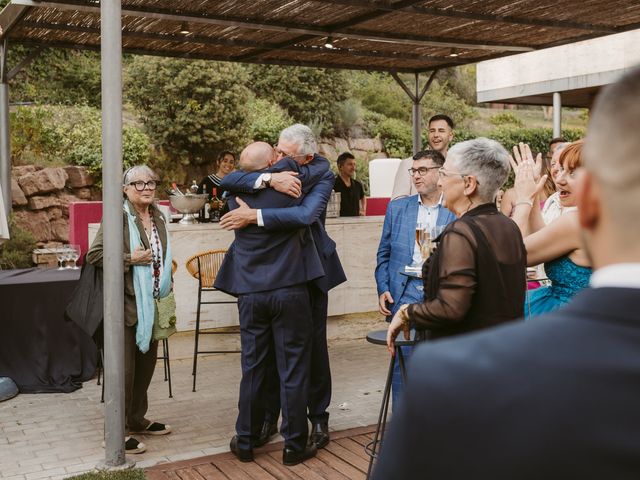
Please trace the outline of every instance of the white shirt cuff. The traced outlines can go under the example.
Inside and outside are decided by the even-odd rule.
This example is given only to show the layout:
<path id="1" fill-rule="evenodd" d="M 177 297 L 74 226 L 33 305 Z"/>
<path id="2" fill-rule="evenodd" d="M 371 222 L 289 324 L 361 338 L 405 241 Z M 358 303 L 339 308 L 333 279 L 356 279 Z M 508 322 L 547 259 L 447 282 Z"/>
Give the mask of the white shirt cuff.
<path id="1" fill-rule="evenodd" d="M 264 189 L 265 187 L 263 184 L 263 178 L 265 174 L 260 174 L 255 183 L 254 184 L 254 189 Z M 260 216 L 259 219 L 261 218 Z"/>
<path id="2" fill-rule="evenodd" d="M 263 227 L 264 227 L 264 223 L 261 209 L 257 209 L 257 222 L 258 226 Z"/>

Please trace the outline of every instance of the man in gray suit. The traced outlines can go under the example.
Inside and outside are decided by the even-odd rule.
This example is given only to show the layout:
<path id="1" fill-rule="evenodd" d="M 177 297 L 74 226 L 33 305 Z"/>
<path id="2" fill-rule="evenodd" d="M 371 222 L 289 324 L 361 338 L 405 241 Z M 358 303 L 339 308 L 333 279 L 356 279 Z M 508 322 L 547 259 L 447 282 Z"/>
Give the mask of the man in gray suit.
<path id="1" fill-rule="evenodd" d="M 591 117 L 584 154 L 585 171 L 579 173 L 579 218 L 594 270 L 590 287 L 578 294 L 570 304 L 546 316 L 453 340 L 423 344 L 413 353 L 405 395 L 396 410 L 374 474 L 375 479 L 402 479 L 406 478 L 519 480 L 536 479 L 637 479 L 640 474 L 640 323 L 640 141 L 640 68 L 636 68 L 600 94 Z"/>

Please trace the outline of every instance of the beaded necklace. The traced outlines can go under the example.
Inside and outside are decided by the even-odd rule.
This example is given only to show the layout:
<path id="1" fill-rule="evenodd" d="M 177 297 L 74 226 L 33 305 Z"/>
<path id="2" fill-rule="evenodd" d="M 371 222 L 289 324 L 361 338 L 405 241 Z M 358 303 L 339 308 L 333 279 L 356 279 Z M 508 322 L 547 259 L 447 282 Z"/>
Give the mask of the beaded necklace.
<path id="1" fill-rule="evenodd" d="M 159 287 L 162 264 L 162 249 L 158 232 L 155 222 L 152 217 L 152 229 L 150 238 L 148 236 L 152 252 L 152 264 L 153 286 L 153 294 L 154 298 L 159 298 Z"/>

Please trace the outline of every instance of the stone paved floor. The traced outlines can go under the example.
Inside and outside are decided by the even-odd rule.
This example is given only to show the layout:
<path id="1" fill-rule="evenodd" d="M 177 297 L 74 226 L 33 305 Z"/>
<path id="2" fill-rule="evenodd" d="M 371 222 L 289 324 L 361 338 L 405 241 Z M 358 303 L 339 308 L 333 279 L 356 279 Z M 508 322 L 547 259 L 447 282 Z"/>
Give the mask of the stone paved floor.
<path id="1" fill-rule="evenodd" d="M 61 478 L 93 469 L 105 456 L 101 445 L 103 434 L 103 406 L 100 402 L 100 388 L 94 380 L 84 384 L 83 388 L 69 394 L 25 394 L 0 404 L 0 479 L 33 480 L 47 478 Z M 148 418 L 162 421 L 172 425 L 173 433 L 162 437 L 140 437 L 147 445 L 147 452 L 133 457 L 141 468 L 162 462 L 182 460 L 227 451 L 229 440 L 233 434 L 237 408 L 237 396 L 240 373 L 239 354 L 225 354 L 202 356 L 199 360 L 197 393 L 191 391 L 191 353 L 193 346 L 193 334 L 188 332 L 173 336 L 170 341 L 172 359 L 171 364 L 174 399 L 168 398 L 167 384 L 163 381 L 162 362 L 158 364 L 150 390 L 150 404 Z M 339 430 L 376 423 L 388 359 L 385 348 L 369 344 L 363 339 L 368 331 L 386 327 L 378 314 L 363 314 L 332 318 L 329 325 L 330 348 L 333 382 L 330 429 Z"/>

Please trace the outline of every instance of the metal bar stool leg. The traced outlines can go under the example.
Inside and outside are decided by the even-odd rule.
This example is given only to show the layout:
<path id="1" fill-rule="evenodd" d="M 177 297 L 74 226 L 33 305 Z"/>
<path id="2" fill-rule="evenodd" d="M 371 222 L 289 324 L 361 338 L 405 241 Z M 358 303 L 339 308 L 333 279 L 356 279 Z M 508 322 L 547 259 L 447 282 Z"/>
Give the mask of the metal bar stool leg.
<path id="1" fill-rule="evenodd" d="M 168 381 L 169 393 L 169 398 L 173 398 L 172 393 L 171 373 L 170 368 L 170 361 L 169 348 L 168 339 L 163 339 L 163 353 L 164 361 L 166 376 L 166 380 Z"/>
<path id="2" fill-rule="evenodd" d="M 378 419 L 378 421 L 373 441 L 369 443 L 365 449 L 369 455 L 370 459 L 366 478 L 369 479 L 371 474 L 374 460 L 377 456 L 380 449 L 386 423 L 391 390 L 393 372 L 395 363 L 395 356 L 392 356 L 390 360 L 389 368 Z"/>
<path id="3" fill-rule="evenodd" d="M 100 354 L 101 370 L 104 371 L 104 350 L 100 348 Z M 104 392 L 105 388 L 104 383 L 104 377 L 102 382 L 101 389 L 101 398 L 100 402 L 104 404 Z M 97 383 L 100 384 L 100 381 Z M 99 379 L 100 380 L 100 376 Z"/>
<path id="4" fill-rule="evenodd" d="M 195 339 L 194 344 L 193 371 L 192 370 L 193 379 L 193 383 L 192 392 L 196 392 L 197 367 L 198 345 L 199 341 L 200 327 L 201 301 L 202 291 L 202 279 L 203 278 L 199 277 L 198 282 L 198 299 L 196 319 Z M 200 271 L 200 261 L 198 258 L 198 271 Z"/>

